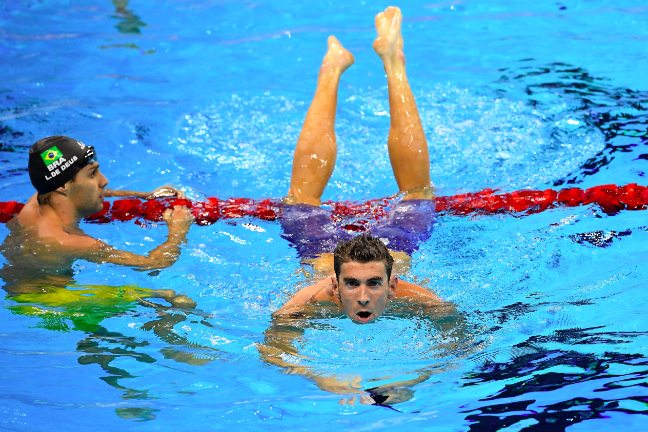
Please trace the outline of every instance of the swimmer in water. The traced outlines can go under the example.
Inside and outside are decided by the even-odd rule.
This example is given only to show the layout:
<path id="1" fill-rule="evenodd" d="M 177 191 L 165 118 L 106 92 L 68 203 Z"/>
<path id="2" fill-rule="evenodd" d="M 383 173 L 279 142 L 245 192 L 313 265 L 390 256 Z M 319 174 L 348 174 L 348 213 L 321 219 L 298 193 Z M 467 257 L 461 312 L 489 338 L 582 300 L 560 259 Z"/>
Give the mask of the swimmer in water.
<path id="1" fill-rule="evenodd" d="M 163 220 L 168 224 L 169 234 L 167 240 L 144 256 L 116 249 L 99 240 L 86 235 L 78 225 L 82 219 L 103 209 L 104 197 L 129 196 L 146 199 L 169 196 L 183 197 L 182 192 L 167 186 L 158 188 L 149 193 L 107 190 L 108 179 L 100 172 L 95 149 L 76 140 L 63 136 L 54 136 L 39 140 L 30 148 L 28 169 L 31 182 L 37 191 L 29 200 L 17 216 L 7 223 L 10 232 L 0 248 L 7 262 L 0 271 L 0 276 L 5 282 L 4 289 L 11 295 L 15 295 L 50 291 L 47 287 L 66 287 L 74 284 L 72 265 L 78 259 L 99 263 L 109 263 L 149 270 L 169 267 L 177 260 L 180 253 L 180 245 L 184 242 L 193 219 L 189 209 L 181 205 L 164 212 Z M 147 290 L 149 297 L 160 297 L 175 306 L 194 307 L 195 303 L 184 295 L 177 295 L 171 290 Z"/>
<path id="2" fill-rule="evenodd" d="M 302 357 L 293 343 L 302 337 L 308 321 L 297 323 L 295 319 L 345 314 L 356 324 L 374 323 L 388 308 L 391 315 L 411 316 L 413 312 L 424 318 L 443 335 L 445 340 L 454 340 L 453 349 L 465 339 L 463 321 L 452 304 L 441 300 L 437 295 L 417 285 L 399 279 L 394 273 L 405 274 L 412 253 L 420 243 L 429 238 L 434 220 L 434 207 L 427 142 L 414 98 L 406 76 L 401 29 L 402 14 L 399 8 L 390 7 L 376 16 L 375 22 L 378 35 L 372 46 L 382 61 L 387 77 L 391 120 L 388 142 L 389 157 L 402 199 L 392 207 L 387 223 L 357 237 L 334 226 L 328 212 L 320 207 L 320 198 L 334 169 L 337 150 L 334 126 L 338 87 L 342 73 L 354 63 L 354 58 L 333 35 L 328 40 L 328 49 L 319 72 L 316 92 L 308 112 L 295 150 L 290 188 L 281 220 L 284 236 L 298 250 L 299 256 L 324 278 L 300 290 L 273 315 L 273 325 L 266 330 L 264 343 L 257 346 L 263 361 L 286 369 L 288 373 L 302 375 L 311 379 L 322 389 L 334 393 L 363 395 L 359 398 L 344 399 L 339 402 L 390 405 L 410 399 L 414 393 L 408 388 L 428 379 L 435 371 L 432 366 L 412 371 L 416 378 L 362 390 L 361 377 L 338 377 L 289 360 Z"/>
<path id="3" fill-rule="evenodd" d="M 441 304 L 441 298 L 423 288 L 397 278 L 392 272 L 393 255 L 398 264 L 407 264 L 413 251 L 417 249 L 419 243 L 429 238 L 434 220 L 433 190 L 431 185 L 429 156 L 426 138 L 414 98 L 406 76 L 401 29 L 402 16 L 399 8 L 390 7 L 376 16 L 375 22 L 378 35 L 373 44 L 374 49 L 382 61 L 387 78 L 391 121 L 388 142 L 390 160 L 401 198 L 392 208 L 388 222 L 372 230 L 371 235 L 353 238 L 352 234 L 337 228 L 326 210 L 319 207 L 321 197 L 334 168 L 337 150 L 334 126 L 336 113 L 338 87 L 342 73 L 354 63 L 354 56 L 332 35 L 328 40 L 328 49 L 319 72 L 316 93 L 306 117 L 294 154 L 291 182 L 281 221 L 285 237 L 296 247 L 301 257 L 321 273 L 328 269 L 329 275 L 332 249 L 335 274 L 301 290 L 274 315 L 298 315 L 303 307 L 315 303 L 328 305 L 344 313 L 357 324 L 371 323 L 380 317 L 390 300 L 398 299 L 427 304 Z M 391 250 L 390 254 L 384 244 Z"/>

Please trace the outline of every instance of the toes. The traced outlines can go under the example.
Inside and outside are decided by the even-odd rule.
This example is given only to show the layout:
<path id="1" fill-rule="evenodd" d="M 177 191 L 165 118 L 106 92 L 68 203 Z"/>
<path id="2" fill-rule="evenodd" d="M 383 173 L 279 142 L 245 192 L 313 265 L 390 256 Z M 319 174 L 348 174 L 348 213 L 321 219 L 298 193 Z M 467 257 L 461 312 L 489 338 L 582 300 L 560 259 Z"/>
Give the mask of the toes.
<path id="1" fill-rule="evenodd" d="M 397 14 L 396 12 L 393 17 L 391 25 L 391 29 L 394 31 L 400 29 L 402 20 L 402 13 L 401 15 L 399 9 Z"/>
<path id="2" fill-rule="evenodd" d="M 389 18 L 393 17 L 395 15 L 400 15 L 401 13 L 400 7 L 390 6 L 385 10 L 385 13 L 388 17 Z"/>
<path id="3" fill-rule="evenodd" d="M 389 6 L 385 11 L 381 13 L 384 21 L 388 21 L 390 25 L 389 26 L 390 31 L 396 30 L 400 27 L 402 19 L 402 15 L 399 7 Z"/>
<path id="4" fill-rule="evenodd" d="M 381 12 L 376 15 L 375 20 L 375 24 L 376 28 L 380 31 L 381 29 L 385 27 L 386 20 L 385 13 Z"/>
<path id="5" fill-rule="evenodd" d="M 333 35 L 328 38 L 328 45 L 329 49 L 340 49 L 344 50 L 344 48 L 340 41 L 334 36 Z"/>

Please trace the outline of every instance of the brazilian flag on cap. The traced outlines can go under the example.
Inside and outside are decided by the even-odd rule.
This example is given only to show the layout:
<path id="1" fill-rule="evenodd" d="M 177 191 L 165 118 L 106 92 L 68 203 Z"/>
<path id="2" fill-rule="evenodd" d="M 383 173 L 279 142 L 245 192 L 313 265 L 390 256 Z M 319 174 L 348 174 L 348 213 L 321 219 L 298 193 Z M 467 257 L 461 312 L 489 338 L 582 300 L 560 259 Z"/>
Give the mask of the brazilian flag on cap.
<path id="1" fill-rule="evenodd" d="M 41 156 L 44 161 L 45 165 L 48 166 L 52 163 L 56 161 L 61 157 L 63 156 L 63 155 L 55 145 L 54 147 L 53 147 L 46 151 L 41 153 Z"/>

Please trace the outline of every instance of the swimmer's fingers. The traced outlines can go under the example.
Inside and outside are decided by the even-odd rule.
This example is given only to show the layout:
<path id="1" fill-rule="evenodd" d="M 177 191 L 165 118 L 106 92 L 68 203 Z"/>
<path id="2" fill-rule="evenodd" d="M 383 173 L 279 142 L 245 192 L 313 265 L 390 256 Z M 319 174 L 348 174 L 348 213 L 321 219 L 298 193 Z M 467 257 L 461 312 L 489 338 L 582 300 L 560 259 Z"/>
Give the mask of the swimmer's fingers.
<path id="1" fill-rule="evenodd" d="M 369 395 L 367 394 L 360 396 L 360 404 L 365 405 L 371 405 L 375 404 L 375 402 L 373 398 Z"/>
<path id="2" fill-rule="evenodd" d="M 349 386 L 353 389 L 360 389 L 362 388 L 361 381 L 362 383 L 362 379 L 360 376 L 356 376 L 356 377 L 349 381 L 348 380 Z"/>
<path id="3" fill-rule="evenodd" d="M 360 390 L 360 385 L 361 377 L 356 377 L 353 379 L 341 381 L 333 377 L 325 377 L 319 376 L 315 378 L 316 383 L 320 389 L 337 394 L 361 394 L 366 393 L 362 390 Z"/>
<path id="4" fill-rule="evenodd" d="M 375 404 L 375 402 L 371 397 L 370 395 L 367 394 L 360 396 L 359 400 L 356 396 L 349 398 L 344 398 L 339 400 L 338 403 L 341 405 L 355 405 L 357 401 L 358 402 L 363 405 L 371 405 Z"/>
<path id="5" fill-rule="evenodd" d="M 173 210 L 173 215 L 175 219 L 180 220 L 193 220 L 194 218 L 193 213 L 192 215 L 191 209 L 185 206 L 175 206 Z"/>
<path id="6" fill-rule="evenodd" d="M 163 219 L 168 225 L 181 224 L 189 226 L 194 221 L 194 217 L 189 208 L 185 206 L 176 206 L 172 209 L 167 209 L 163 215 Z"/>
<path id="7" fill-rule="evenodd" d="M 151 199 L 171 197 L 176 197 L 180 199 L 184 199 L 185 195 L 183 191 L 167 185 L 168 186 L 163 186 L 156 189 L 147 196 L 146 199 Z"/>
<path id="8" fill-rule="evenodd" d="M 345 398 L 339 400 L 341 401 L 337 402 L 341 405 L 355 405 L 355 403 L 357 399 L 357 397 L 354 397 L 350 398 Z"/>
<path id="9" fill-rule="evenodd" d="M 161 298 L 166 300 L 169 298 L 176 296 L 176 294 L 174 290 L 170 289 L 157 289 L 153 290 L 150 290 L 149 293 L 152 296 L 157 298 Z"/>
<path id="10" fill-rule="evenodd" d="M 165 210 L 162 217 L 163 221 L 164 221 L 168 223 L 171 219 L 172 213 L 173 215 L 173 211 L 172 209 L 168 209 L 166 210 Z"/>

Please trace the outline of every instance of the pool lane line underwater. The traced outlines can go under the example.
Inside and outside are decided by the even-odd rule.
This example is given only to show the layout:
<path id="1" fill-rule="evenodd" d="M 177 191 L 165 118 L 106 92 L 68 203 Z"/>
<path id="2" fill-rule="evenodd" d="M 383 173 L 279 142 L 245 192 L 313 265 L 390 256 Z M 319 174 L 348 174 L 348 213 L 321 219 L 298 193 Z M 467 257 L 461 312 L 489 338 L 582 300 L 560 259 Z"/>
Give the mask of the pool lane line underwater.
<path id="1" fill-rule="evenodd" d="M 648 187 L 633 183 L 624 186 L 610 185 L 602 185 L 586 189 L 568 188 L 559 191 L 548 189 L 543 191 L 535 190 L 524 190 L 498 194 L 497 190 L 487 189 L 479 192 L 448 196 L 435 197 L 436 214 L 462 215 L 514 213 L 531 214 L 559 207 L 574 207 L 583 205 L 596 204 L 608 215 L 613 215 L 622 210 L 645 210 L 648 206 Z M 96 223 L 108 223 L 112 221 L 127 221 L 136 219 L 135 223 L 142 224 L 144 220 L 154 222 L 161 221 L 165 210 L 181 205 L 191 208 L 197 225 L 210 225 L 221 219 L 231 219 L 243 217 L 251 217 L 270 221 L 277 220 L 281 214 L 282 201 L 274 199 L 257 200 L 246 198 L 233 198 L 227 199 L 209 198 L 205 201 L 195 202 L 185 199 L 161 199 L 144 201 L 137 199 L 120 199 L 112 202 L 104 201 L 104 210 L 85 218 L 86 221 Z M 336 222 L 353 221 L 339 227 L 342 229 L 360 232 L 368 230 L 371 224 L 387 215 L 392 198 L 381 198 L 360 203 L 324 201 L 323 205 L 331 208 L 331 216 Z M 24 204 L 14 201 L 0 202 L 0 222 L 6 223 L 21 210 Z"/>

